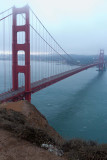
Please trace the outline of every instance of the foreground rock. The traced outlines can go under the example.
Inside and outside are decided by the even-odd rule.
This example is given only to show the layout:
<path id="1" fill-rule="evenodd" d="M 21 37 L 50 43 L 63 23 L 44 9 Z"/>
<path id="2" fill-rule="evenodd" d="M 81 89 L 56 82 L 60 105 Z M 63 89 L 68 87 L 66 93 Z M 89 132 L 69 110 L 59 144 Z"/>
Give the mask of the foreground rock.
<path id="1" fill-rule="evenodd" d="M 59 156 L 49 152 L 48 150 L 41 149 L 41 145 L 44 144 L 52 145 L 57 147 L 57 151 L 64 142 L 63 138 L 50 126 L 44 116 L 32 105 L 26 101 L 20 101 L 18 102 L 4 103 L 0 105 L 0 160 L 8 159 L 13 160 L 32 160 L 36 158 L 38 160 L 45 160 L 51 159 L 60 160 Z"/>

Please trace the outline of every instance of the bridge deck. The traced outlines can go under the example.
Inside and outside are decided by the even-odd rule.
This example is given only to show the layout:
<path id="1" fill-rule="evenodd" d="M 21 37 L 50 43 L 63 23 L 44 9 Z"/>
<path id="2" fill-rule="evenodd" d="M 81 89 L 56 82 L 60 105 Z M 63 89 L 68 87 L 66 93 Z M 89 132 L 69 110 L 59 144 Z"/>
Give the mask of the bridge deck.
<path id="1" fill-rule="evenodd" d="M 32 94 L 38 91 L 51 85 L 59 81 L 64 79 L 77 73 L 87 69 L 98 65 L 100 63 L 96 63 L 94 64 L 93 64 L 85 66 L 79 67 L 75 69 L 70 70 L 56 75 L 46 78 L 43 79 L 38 81 L 31 84 L 31 92 Z M 9 91 L 2 94 L 0 94 L 0 102 L 12 100 L 13 99 L 20 96 L 21 95 L 23 96 L 25 93 L 25 87 L 23 87 L 19 88 L 20 89 L 14 91 L 12 90 Z"/>

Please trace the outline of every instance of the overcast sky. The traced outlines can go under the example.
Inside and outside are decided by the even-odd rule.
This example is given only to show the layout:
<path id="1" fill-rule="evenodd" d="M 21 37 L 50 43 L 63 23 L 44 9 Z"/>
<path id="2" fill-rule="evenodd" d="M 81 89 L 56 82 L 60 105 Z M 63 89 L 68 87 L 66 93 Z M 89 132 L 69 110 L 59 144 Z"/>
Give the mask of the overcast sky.
<path id="1" fill-rule="evenodd" d="M 105 50 L 105 54 L 107 51 L 107 0 L 2 0 L 0 6 L 0 12 L 14 5 L 18 7 L 20 7 L 28 3 L 30 6 L 34 11 L 45 26 L 58 42 L 68 53 L 75 54 L 98 54 L 100 48 Z"/>

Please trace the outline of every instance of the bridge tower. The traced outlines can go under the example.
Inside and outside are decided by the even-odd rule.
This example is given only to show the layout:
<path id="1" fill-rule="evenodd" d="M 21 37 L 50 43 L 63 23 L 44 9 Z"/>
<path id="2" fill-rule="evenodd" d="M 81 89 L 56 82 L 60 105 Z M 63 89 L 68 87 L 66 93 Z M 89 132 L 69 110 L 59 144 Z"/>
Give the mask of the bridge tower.
<path id="1" fill-rule="evenodd" d="M 103 71 L 105 67 L 104 58 L 104 50 L 101 49 L 100 51 L 99 60 L 99 71 Z"/>
<path id="2" fill-rule="evenodd" d="M 13 10 L 13 18 L 12 35 L 12 39 L 13 37 L 12 42 L 12 86 L 13 90 L 17 90 L 18 88 L 18 74 L 20 73 L 24 73 L 25 79 L 25 94 L 24 96 L 26 100 L 30 101 L 31 99 L 31 94 L 30 77 L 30 35 L 29 18 L 29 7 L 28 5 L 22 8 L 16 8 L 14 5 Z M 18 51 L 24 51 L 25 55 L 25 64 L 24 66 L 18 65 Z M 17 25 L 17 17 L 18 13 L 19 15 L 21 14 L 25 14 L 25 24 L 23 25 L 24 24 L 20 25 Z M 17 33 L 20 32 L 25 32 L 25 43 L 23 44 L 18 44 L 18 35 Z"/>

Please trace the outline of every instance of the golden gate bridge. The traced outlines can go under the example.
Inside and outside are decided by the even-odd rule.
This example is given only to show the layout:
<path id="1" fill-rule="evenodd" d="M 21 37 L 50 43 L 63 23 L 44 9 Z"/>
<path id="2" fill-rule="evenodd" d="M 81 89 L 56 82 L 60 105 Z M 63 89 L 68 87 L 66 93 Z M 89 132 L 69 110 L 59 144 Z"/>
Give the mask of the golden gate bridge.
<path id="1" fill-rule="evenodd" d="M 98 66 L 99 71 L 103 71 L 105 65 L 104 58 L 104 50 L 100 50 L 99 58 L 94 62 L 89 64 L 83 65 L 78 64 L 76 60 L 72 58 L 72 56 L 65 51 L 53 37 L 45 27 L 39 19 L 31 8 L 27 5 L 21 8 L 17 8 L 14 6 L 6 10 L 0 14 L 0 28 L 1 32 L 0 37 L 0 55 L 2 55 L 1 68 L 0 70 L 3 72 L 1 79 L 2 79 L 2 90 L 0 94 L 0 102 L 11 101 L 15 101 L 19 100 L 24 99 L 31 101 L 31 94 L 32 94 L 55 83 L 64 79 L 94 66 Z M 8 65 L 6 64 L 6 60 L 8 60 Z M 45 62 L 45 67 L 43 66 L 43 62 Z"/>

